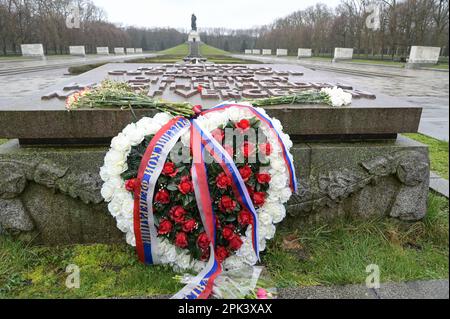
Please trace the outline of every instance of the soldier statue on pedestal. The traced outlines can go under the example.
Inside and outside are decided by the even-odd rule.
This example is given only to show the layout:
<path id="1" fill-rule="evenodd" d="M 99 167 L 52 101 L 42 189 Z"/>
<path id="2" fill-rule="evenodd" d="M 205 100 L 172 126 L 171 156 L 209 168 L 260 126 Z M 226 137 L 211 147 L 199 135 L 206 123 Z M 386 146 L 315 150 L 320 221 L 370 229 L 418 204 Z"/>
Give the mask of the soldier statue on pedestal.
<path id="1" fill-rule="evenodd" d="M 191 21 L 191 28 L 193 31 L 197 31 L 197 22 L 196 24 L 197 19 L 195 15 L 196 14 L 192 14 Z"/>

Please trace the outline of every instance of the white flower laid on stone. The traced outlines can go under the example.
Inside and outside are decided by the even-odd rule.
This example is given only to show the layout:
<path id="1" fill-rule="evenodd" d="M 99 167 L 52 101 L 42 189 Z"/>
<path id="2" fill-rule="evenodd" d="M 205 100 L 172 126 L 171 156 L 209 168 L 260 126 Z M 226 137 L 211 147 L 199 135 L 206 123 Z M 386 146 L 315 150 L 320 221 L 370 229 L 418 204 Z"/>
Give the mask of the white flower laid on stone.
<path id="1" fill-rule="evenodd" d="M 121 176 L 127 169 L 127 159 L 130 154 L 132 147 L 139 145 L 146 136 L 154 135 L 174 117 L 166 113 L 158 113 L 152 118 L 144 118 L 137 122 L 129 125 L 112 140 L 110 149 L 105 158 L 104 165 L 100 171 L 100 176 L 104 182 L 101 193 L 105 201 L 109 203 L 108 208 L 112 216 L 116 219 L 118 228 L 126 234 L 126 240 L 129 245 L 136 246 L 136 242 L 133 217 L 134 213 L 134 201 L 133 194 L 126 189 L 125 182 Z M 260 128 L 270 144 L 272 151 L 269 157 L 270 163 L 265 170 L 271 175 L 265 204 L 257 209 L 259 243 L 260 251 L 266 250 L 266 241 L 274 238 L 277 224 L 284 220 L 286 216 L 286 209 L 284 205 L 292 195 L 289 176 L 283 157 L 283 151 L 271 128 L 266 123 L 261 122 Z M 158 254 L 162 263 L 169 264 L 177 271 L 193 270 L 198 271 L 205 267 L 206 263 L 192 258 L 188 250 L 179 248 L 164 238 L 157 237 Z M 224 110 L 207 113 L 197 119 L 200 124 L 211 132 L 231 121 L 238 121 L 244 119 L 250 119 L 254 116 L 250 110 L 244 108 L 232 107 Z M 224 268 L 230 269 L 238 268 L 244 264 L 254 265 L 258 262 L 252 243 L 252 227 L 248 226 L 245 236 L 241 237 L 243 244 L 237 252 L 226 259 L 223 264 Z M 287 156 L 291 159 L 290 149 L 293 145 L 289 135 L 282 133 L 283 128 L 280 121 L 272 119 L 273 124 L 278 132 L 287 149 Z M 180 139 L 184 146 L 190 146 L 190 134 L 184 134 Z M 256 108 L 259 113 L 267 116 L 266 111 L 261 108 Z"/>
<path id="2" fill-rule="evenodd" d="M 325 93 L 329 96 L 331 105 L 335 107 L 338 107 L 350 105 L 352 102 L 352 96 L 350 93 L 346 92 L 341 88 L 335 87 L 332 88 L 324 88 L 320 91 L 324 93 Z"/>

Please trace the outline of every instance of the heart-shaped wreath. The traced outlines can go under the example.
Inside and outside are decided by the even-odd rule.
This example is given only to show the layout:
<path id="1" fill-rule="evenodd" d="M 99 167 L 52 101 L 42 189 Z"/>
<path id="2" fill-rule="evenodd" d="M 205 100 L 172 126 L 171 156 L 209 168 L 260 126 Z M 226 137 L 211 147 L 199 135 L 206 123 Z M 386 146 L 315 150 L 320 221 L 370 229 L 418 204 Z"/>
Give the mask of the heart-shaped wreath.
<path id="1" fill-rule="evenodd" d="M 148 263 L 171 264 L 176 271 L 193 270 L 199 272 L 215 264 L 226 269 L 234 269 L 245 265 L 255 265 L 258 261 L 260 251 L 266 250 L 266 241 L 274 238 L 276 227 L 286 216 L 285 205 L 296 188 L 293 160 L 290 150 L 293 144 L 278 120 L 269 117 L 263 108 L 254 108 L 247 104 L 225 104 L 201 113 L 197 118 L 191 121 L 165 113 L 159 113 L 152 118 L 144 118 L 137 122 L 129 125 L 113 139 L 100 172 L 104 184 L 101 191 L 110 212 L 116 218 L 118 228 L 126 234 L 127 243 L 137 247 L 141 260 Z M 205 152 L 211 158 L 204 158 Z M 258 131 L 257 135 L 249 133 Z M 209 220 L 209 213 L 213 219 Z"/>

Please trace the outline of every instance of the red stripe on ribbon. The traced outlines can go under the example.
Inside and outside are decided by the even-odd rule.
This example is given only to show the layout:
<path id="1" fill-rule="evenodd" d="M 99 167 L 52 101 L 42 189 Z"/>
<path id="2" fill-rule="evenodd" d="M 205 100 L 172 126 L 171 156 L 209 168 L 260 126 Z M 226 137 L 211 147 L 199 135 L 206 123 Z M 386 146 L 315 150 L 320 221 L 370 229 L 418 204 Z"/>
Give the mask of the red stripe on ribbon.
<path id="1" fill-rule="evenodd" d="M 149 144 L 142 159 L 139 167 L 137 179 L 138 187 L 135 188 L 134 193 L 134 227 L 136 242 L 136 248 L 139 259 L 142 263 L 145 263 L 145 256 L 143 244 L 140 224 L 141 220 L 140 211 L 140 203 L 141 187 L 142 179 L 146 169 L 148 163 L 153 152 L 154 148 L 156 144 L 165 132 L 173 126 L 181 117 L 176 117 L 171 120 L 158 131 L 153 138 Z"/>

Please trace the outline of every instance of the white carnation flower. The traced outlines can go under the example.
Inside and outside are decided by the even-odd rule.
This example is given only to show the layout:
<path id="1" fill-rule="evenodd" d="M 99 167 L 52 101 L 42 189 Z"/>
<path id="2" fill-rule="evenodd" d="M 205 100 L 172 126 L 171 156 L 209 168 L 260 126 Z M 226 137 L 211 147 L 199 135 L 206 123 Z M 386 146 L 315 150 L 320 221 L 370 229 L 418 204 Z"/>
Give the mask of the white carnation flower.
<path id="1" fill-rule="evenodd" d="M 284 204 L 288 202 L 292 196 L 292 191 L 290 187 L 287 187 L 283 189 L 280 194 L 280 200 L 282 204 Z"/>
<path id="2" fill-rule="evenodd" d="M 152 135 L 157 133 L 161 127 L 161 126 L 156 123 L 152 118 L 145 117 L 136 123 L 137 128 L 146 136 L 148 135 Z"/>
<path id="3" fill-rule="evenodd" d="M 270 187 L 271 189 L 280 190 L 286 187 L 286 186 L 288 182 L 288 177 L 284 174 L 276 174 L 272 176 L 272 181 L 271 179 Z"/>
<path id="4" fill-rule="evenodd" d="M 169 122 L 173 117 L 173 116 L 167 113 L 157 113 L 153 118 L 154 122 L 162 126 L 163 126 Z"/>
<path id="5" fill-rule="evenodd" d="M 346 92 L 341 88 L 334 87 L 332 88 L 324 88 L 320 91 L 325 93 L 329 96 L 332 106 L 339 107 L 343 106 L 350 105 L 352 101 L 352 96 L 351 94 Z"/>
<path id="6" fill-rule="evenodd" d="M 135 234 L 133 232 L 129 231 L 130 232 L 127 232 L 126 236 L 126 240 L 127 244 L 128 244 L 133 247 L 136 247 L 136 241 Z"/>
<path id="7" fill-rule="evenodd" d="M 129 141 L 132 146 L 135 146 L 139 144 L 143 141 L 144 137 L 144 132 L 140 129 L 138 128 L 136 124 L 129 124 L 123 131 L 124 134 Z"/>
<path id="8" fill-rule="evenodd" d="M 126 162 L 127 158 L 125 153 L 123 152 L 118 151 L 114 149 L 111 149 L 106 155 L 104 161 L 105 165 L 109 166 L 114 165 L 122 165 Z"/>
<path id="9" fill-rule="evenodd" d="M 118 162 L 114 164 L 105 164 L 104 169 L 105 170 L 104 174 L 106 174 L 110 176 L 117 176 L 121 174 L 127 170 L 128 168 L 128 167 L 127 163 L 123 162 Z"/>
<path id="10" fill-rule="evenodd" d="M 115 178 L 111 178 L 106 182 L 104 183 L 101 190 L 101 194 L 102 196 L 106 202 L 110 202 L 115 192 L 122 187 L 123 183 L 123 180 L 119 177 L 113 177 Z"/>
<path id="11" fill-rule="evenodd" d="M 258 217 L 259 225 L 268 225 L 272 224 L 272 217 L 270 213 L 265 209 L 261 209 L 258 214 Z"/>
<path id="12" fill-rule="evenodd" d="M 127 233 L 133 226 L 133 219 L 131 218 L 127 218 L 119 215 L 116 219 L 117 223 L 117 226 L 122 232 Z"/>
<path id="13" fill-rule="evenodd" d="M 286 216 L 286 209 L 284 205 L 277 203 L 268 203 L 266 206 L 266 210 L 269 212 L 273 219 L 273 223 L 276 224 L 281 223 L 279 222 L 283 221 Z"/>
<path id="14" fill-rule="evenodd" d="M 111 142 L 111 148 L 117 151 L 126 153 L 131 151 L 131 144 L 127 137 L 122 133 L 119 133 L 119 135 L 113 138 Z"/>
<path id="15" fill-rule="evenodd" d="M 264 238 L 268 240 L 270 240 L 274 238 L 276 232 L 276 228 L 273 224 L 271 225 L 261 225 L 261 227 L 259 229 L 259 234 L 260 238 Z"/>

